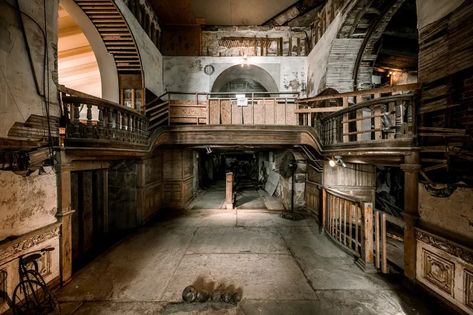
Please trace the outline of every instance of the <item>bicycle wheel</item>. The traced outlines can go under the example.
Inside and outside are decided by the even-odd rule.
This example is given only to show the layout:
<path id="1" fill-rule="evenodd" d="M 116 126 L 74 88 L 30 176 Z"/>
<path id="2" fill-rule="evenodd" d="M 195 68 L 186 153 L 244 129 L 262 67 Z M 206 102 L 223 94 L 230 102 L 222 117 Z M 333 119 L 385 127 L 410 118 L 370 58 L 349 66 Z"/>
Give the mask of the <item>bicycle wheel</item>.
<path id="1" fill-rule="evenodd" d="M 20 282 L 16 287 L 13 294 L 13 315 L 29 315 L 36 314 L 40 315 L 51 314 L 60 314 L 59 305 L 57 301 L 46 286 L 39 281 L 28 279 Z"/>

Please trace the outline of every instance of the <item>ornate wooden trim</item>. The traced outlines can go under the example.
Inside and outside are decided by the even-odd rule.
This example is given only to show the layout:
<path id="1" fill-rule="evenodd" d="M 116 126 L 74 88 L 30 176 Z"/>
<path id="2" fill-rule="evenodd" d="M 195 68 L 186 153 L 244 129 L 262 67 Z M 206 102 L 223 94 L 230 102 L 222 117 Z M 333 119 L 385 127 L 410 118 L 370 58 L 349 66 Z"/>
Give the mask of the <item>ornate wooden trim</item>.
<path id="1" fill-rule="evenodd" d="M 454 278 L 455 272 L 455 265 L 454 263 L 443 258 L 424 248 L 423 247 L 422 254 L 424 267 L 423 270 L 423 277 L 428 281 L 434 285 L 441 290 L 454 297 L 453 289 L 455 286 Z"/>
<path id="2" fill-rule="evenodd" d="M 417 229 L 416 234 L 416 239 L 441 250 L 449 254 L 459 258 L 470 264 L 473 264 L 473 251 L 452 241 L 448 240 L 444 238 L 428 232 L 423 230 Z"/>
<path id="3" fill-rule="evenodd" d="M 473 310 L 473 271 L 465 270 L 464 273 L 464 279 L 465 297 L 465 301 L 466 306 Z"/>
<path id="4" fill-rule="evenodd" d="M 55 237 L 59 236 L 60 232 L 60 224 L 54 224 L 40 230 L 32 232 L 27 235 L 16 240 L 14 240 L 9 243 L 8 242 L 4 249 L 0 247 L 0 262 L 8 258 L 37 245 Z"/>

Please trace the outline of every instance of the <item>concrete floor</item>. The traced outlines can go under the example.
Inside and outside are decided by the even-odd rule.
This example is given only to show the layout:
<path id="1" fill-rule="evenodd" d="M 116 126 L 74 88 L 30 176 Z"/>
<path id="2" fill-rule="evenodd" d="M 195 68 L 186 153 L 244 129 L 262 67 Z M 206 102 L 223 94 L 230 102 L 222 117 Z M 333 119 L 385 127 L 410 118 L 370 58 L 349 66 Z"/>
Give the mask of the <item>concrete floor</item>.
<path id="1" fill-rule="evenodd" d="M 285 209 L 279 198 L 271 196 L 265 191 L 253 186 L 249 185 L 244 187 L 240 187 L 236 193 L 234 205 L 236 209 L 249 209 L 251 210 L 260 209 L 280 211 Z M 188 209 L 225 209 L 225 181 L 217 181 L 217 182 L 205 190 L 201 190 L 194 200 L 189 204 Z"/>
<path id="2" fill-rule="evenodd" d="M 72 281 L 57 293 L 64 314 L 285 314 L 432 314 L 421 301 L 412 298 L 399 286 L 388 281 L 377 274 L 365 274 L 355 266 L 353 259 L 320 233 L 316 224 L 310 219 L 298 221 L 286 221 L 277 214 L 266 211 L 238 210 L 193 210 L 181 215 L 161 219 L 137 231 L 99 257 L 75 274 Z M 202 281 L 208 288 L 222 286 L 241 290 L 243 299 L 238 305 L 212 302 L 187 304 L 182 302 L 181 293 L 186 286 L 194 283 L 202 285 Z"/>

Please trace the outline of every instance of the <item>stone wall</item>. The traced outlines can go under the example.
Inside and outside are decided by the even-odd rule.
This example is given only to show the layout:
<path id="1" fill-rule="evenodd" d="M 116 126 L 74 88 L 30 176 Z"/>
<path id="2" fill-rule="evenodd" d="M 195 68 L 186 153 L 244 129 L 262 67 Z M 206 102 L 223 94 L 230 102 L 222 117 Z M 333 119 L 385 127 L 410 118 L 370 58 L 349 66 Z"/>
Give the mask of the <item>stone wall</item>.
<path id="1" fill-rule="evenodd" d="M 294 92 L 305 90 L 307 67 L 305 57 L 249 57 L 246 59 L 243 57 L 164 57 L 164 66 L 165 90 L 170 91 L 193 92 L 210 92 L 215 81 L 222 72 L 232 66 L 244 64 L 256 65 L 269 73 L 274 80 L 280 91 L 285 92 L 287 91 Z M 214 69 L 211 74 L 206 74 L 203 68 L 207 65 L 211 65 Z"/>
<path id="2" fill-rule="evenodd" d="M 46 1 L 46 8 L 43 0 L 20 1 L 21 10 L 39 22 L 39 26 L 33 23 L 30 18 L 23 15 L 23 19 L 28 46 L 25 44 L 15 7 L 15 0 L 0 1 L 0 91 L 0 111 L 2 119 L 0 126 L 0 138 L 7 137 L 10 129 L 17 122 L 23 123 L 32 115 L 46 116 L 44 96 L 49 96 L 50 106 L 50 115 L 58 118 L 59 112 L 56 89 L 57 73 L 56 53 L 57 47 L 57 25 L 58 0 Z M 44 63 L 45 47 L 47 47 L 48 63 Z M 46 12 L 47 30 L 44 29 L 44 12 Z M 45 68 L 49 71 L 45 82 L 43 77 Z M 31 61 L 28 57 L 28 47 L 31 52 Z M 47 136 L 46 129 L 42 135 Z M 44 32 L 47 38 L 43 37 Z"/>

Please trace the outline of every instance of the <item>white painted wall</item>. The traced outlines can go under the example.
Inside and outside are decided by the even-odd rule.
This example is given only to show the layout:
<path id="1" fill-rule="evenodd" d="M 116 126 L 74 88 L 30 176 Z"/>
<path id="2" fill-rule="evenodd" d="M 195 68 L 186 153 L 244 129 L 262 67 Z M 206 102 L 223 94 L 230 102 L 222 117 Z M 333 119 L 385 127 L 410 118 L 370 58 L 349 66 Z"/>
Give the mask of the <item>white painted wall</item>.
<path id="1" fill-rule="evenodd" d="M 194 92 L 210 92 L 213 85 L 217 77 L 225 70 L 232 66 L 246 63 L 258 66 L 267 71 L 273 78 L 281 92 L 292 92 L 294 87 L 298 87 L 295 91 L 301 91 L 302 86 L 306 86 L 307 62 L 306 57 L 247 57 L 247 61 L 242 57 L 170 57 L 166 56 L 163 58 L 164 64 L 164 86 L 167 91 Z M 204 67 L 211 64 L 215 70 L 211 75 L 204 74 Z"/>
<path id="2" fill-rule="evenodd" d="M 144 77 L 145 87 L 158 96 L 162 94 L 164 90 L 163 87 L 163 58 L 161 53 L 142 28 L 138 21 L 122 0 L 115 0 L 115 3 L 127 22 L 132 33 L 139 52 L 144 73 Z"/>

